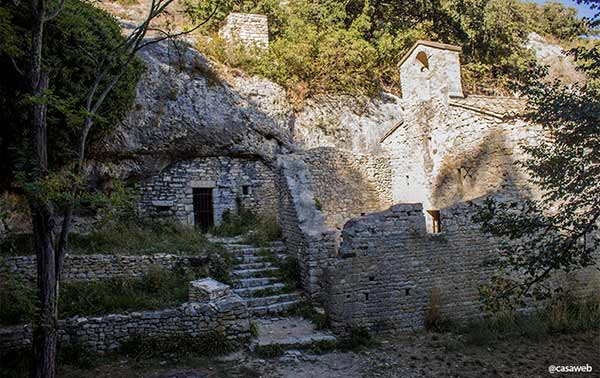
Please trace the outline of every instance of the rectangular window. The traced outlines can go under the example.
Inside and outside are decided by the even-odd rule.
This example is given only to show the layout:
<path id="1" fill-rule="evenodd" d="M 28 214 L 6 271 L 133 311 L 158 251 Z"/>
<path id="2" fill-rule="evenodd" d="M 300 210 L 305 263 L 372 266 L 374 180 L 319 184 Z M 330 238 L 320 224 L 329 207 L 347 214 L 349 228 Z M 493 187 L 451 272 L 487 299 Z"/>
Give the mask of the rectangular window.
<path id="1" fill-rule="evenodd" d="M 247 185 L 243 185 L 242 188 L 242 194 L 245 195 L 249 195 L 250 193 L 250 187 Z"/>
<path id="2" fill-rule="evenodd" d="M 435 233 L 440 233 L 442 229 L 441 220 L 441 215 L 440 210 L 427 210 L 427 212 L 432 218 L 432 232 Z"/>

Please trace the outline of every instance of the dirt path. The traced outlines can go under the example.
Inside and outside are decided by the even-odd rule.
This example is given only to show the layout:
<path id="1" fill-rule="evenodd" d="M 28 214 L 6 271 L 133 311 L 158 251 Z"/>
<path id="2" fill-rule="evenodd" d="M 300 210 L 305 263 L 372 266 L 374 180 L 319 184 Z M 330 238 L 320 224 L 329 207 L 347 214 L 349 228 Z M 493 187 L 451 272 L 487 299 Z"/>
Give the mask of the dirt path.
<path id="1" fill-rule="evenodd" d="M 359 352 L 335 352 L 320 354 L 290 350 L 280 357 L 272 359 L 261 359 L 242 352 L 217 359 L 201 359 L 182 361 L 146 361 L 135 363 L 121 360 L 89 370 L 68 370 L 61 372 L 63 377 L 87 377 L 102 378 L 106 377 L 209 378 L 407 378 L 461 377 L 466 378 L 495 377 L 527 378 L 550 377 L 600 377 L 600 331 L 568 335 L 551 336 L 537 342 L 522 338 L 502 341 L 491 346 L 466 346 L 453 334 L 420 334 L 382 339 L 378 346 Z M 549 365 L 581 365 L 590 364 L 594 370 L 590 373 L 578 373 L 548 374 Z"/>

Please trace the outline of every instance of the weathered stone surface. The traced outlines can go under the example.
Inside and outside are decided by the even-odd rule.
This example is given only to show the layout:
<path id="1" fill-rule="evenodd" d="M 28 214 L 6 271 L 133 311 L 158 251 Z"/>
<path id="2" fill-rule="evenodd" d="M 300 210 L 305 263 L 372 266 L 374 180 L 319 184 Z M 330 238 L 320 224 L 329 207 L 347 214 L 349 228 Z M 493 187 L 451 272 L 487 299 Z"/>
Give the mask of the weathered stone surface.
<path id="1" fill-rule="evenodd" d="M 225 23 L 219 31 L 220 36 L 230 43 L 240 43 L 245 46 L 251 47 L 268 48 L 269 40 L 269 32 L 267 16 L 258 14 L 238 13 L 229 13 L 225 20 Z"/>
<path id="2" fill-rule="evenodd" d="M 187 269 L 193 267 L 198 270 L 204 267 L 208 270 L 208 259 L 205 254 L 197 255 L 177 255 L 164 253 L 149 255 L 119 255 L 115 254 L 107 255 L 98 254 L 92 255 L 81 255 L 67 254 L 65 258 L 62 279 L 75 281 L 79 280 L 88 281 L 108 279 L 116 277 L 139 277 L 155 266 L 170 270 L 177 268 Z M 4 257 L 0 263 L 0 279 L 7 273 L 17 278 L 22 278 L 34 282 L 36 278 L 36 256 L 22 256 Z"/>
<path id="3" fill-rule="evenodd" d="M 59 321 L 59 334 L 62 345 L 75 345 L 95 352 L 104 353 L 117 349 L 121 343 L 134 337 L 155 337 L 159 338 L 178 337 L 185 335 L 193 337 L 201 337 L 215 331 L 221 331 L 228 339 L 242 341 L 250 336 L 249 314 L 244 300 L 235 294 L 229 294 L 219 298 L 198 303 L 186 303 L 176 308 L 153 311 L 146 311 L 142 313 L 116 314 L 98 317 L 75 317 Z M 0 328 L 0 352 L 17 349 L 31 344 L 31 325 L 20 326 Z"/>
<path id="4" fill-rule="evenodd" d="M 223 297 L 227 295 L 231 292 L 230 286 L 217 281 L 211 278 L 206 278 L 198 280 L 191 281 L 189 285 L 189 302 L 197 302 L 214 300 Z"/>

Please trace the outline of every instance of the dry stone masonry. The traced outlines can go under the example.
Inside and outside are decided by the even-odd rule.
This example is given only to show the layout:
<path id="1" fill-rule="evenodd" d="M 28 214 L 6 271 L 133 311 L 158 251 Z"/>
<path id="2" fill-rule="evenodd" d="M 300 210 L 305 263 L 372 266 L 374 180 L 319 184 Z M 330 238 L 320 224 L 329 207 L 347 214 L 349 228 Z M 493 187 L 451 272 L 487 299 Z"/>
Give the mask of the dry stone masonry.
<path id="1" fill-rule="evenodd" d="M 421 204 L 403 204 L 393 206 L 388 210 L 352 220 L 344 226 L 339 254 L 326 270 L 326 306 L 334 329 L 345 333 L 350 325 L 364 326 L 377 333 L 401 330 L 415 330 L 423 327 L 426 312 L 430 305 L 434 289 L 440 293 L 442 313 L 452 319 L 461 321 L 481 316 L 481 306 L 479 288 L 496 269 L 498 242 L 483 235 L 471 221 L 472 210 L 464 204 L 441 210 L 445 230 L 438 234 L 426 233 L 426 223 Z M 574 295 L 586 298 L 600 290 L 600 271 L 590 268 L 583 271 L 559 278 L 573 284 Z"/>
<path id="2" fill-rule="evenodd" d="M 227 41 L 231 43 L 240 43 L 245 46 L 252 47 L 267 48 L 269 43 L 269 33 L 267 16 L 258 14 L 236 13 L 232 13 L 227 16 L 224 26 L 219 30 L 219 35 Z"/>
<path id="3" fill-rule="evenodd" d="M 277 213 L 277 200 L 276 175 L 263 163 L 257 160 L 222 157 L 182 161 L 166 168 L 159 174 L 148 179 L 140 185 L 141 197 L 139 206 L 142 211 L 154 217 L 172 217 L 188 224 L 195 224 L 194 211 L 194 189 L 209 189 L 212 197 L 212 209 L 214 216 L 214 224 L 220 224 L 224 213 L 228 211 L 234 213 L 238 210 L 236 202 L 238 197 L 244 207 L 258 213 L 273 214 Z"/>
<path id="4" fill-rule="evenodd" d="M 73 281 L 91 281 L 108 279 L 118 277 L 140 277 L 152 267 L 159 267 L 169 270 L 180 268 L 208 269 L 208 260 L 207 255 L 186 255 L 164 254 L 142 255 L 104 255 L 100 254 L 90 255 L 81 255 L 67 254 L 65 258 L 62 279 Z M 0 280 L 8 274 L 16 278 L 20 278 L 30 281 L 36 281 L 36 256 L 15 256 L 0 258 Z"/>
<path id="5" fill-rule="evenodd" d="M 210 300 L 185 303 L 178 307 L 154 311 L 133 312 L 125 314 L 115 314 L 97 317 L 75 317 L 59 321 L 59 330 L 61 345 L 72 345 L 84 348 L 94 352 L 103 353 L 112 351 L 119 348 L 123 342 L 135 338 L 166 338 L 189 337 L 197 338 L 210 337 L 216 332 L 233 341 L 241 342 L 250 337 L 250 323 L 248 310 L 245 301 L 236 294 L 223 292 L 220 287 L 216 287 L 214 293 L 210 287 L 206 293 Z M 31 344 L 31 325 L 0 328 L 0 352 L 26 347 Z"/>

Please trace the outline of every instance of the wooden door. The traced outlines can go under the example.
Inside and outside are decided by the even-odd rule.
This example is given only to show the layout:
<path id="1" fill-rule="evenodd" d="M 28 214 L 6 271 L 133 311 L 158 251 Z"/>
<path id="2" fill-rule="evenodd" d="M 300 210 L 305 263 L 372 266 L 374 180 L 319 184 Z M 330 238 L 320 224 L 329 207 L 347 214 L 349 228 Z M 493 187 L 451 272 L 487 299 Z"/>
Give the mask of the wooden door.
<path id="1" fill-rule="evenodd" d="M 194 219 L 195 226 L 204 231 L 209 230 L 214 225 L 214 221 L 212 188 L 193 188 L 193 195 Z"/>

